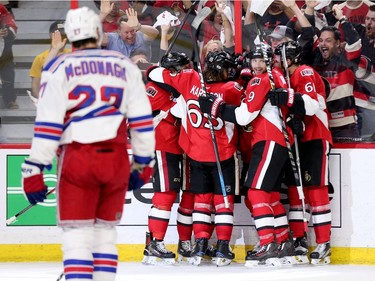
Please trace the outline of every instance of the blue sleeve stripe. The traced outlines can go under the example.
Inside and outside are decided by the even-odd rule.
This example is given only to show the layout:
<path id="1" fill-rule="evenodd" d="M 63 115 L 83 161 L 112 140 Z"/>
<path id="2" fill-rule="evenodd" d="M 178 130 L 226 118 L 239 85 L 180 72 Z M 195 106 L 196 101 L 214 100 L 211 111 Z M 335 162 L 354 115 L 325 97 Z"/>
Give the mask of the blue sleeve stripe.
<path id="1" fill-rule="evenodd" d="M 55 136 L 44 134 L 34 134 L 34 137 L 37 138 L 47 139 L 49 140 L 60 141 L 60 136 Z"/>
<path id="2" fill-rule="evenodd" d="M 129 123 L 133 123 L 147 120 L 152 119 L 152 115 L 143 115 L 145 116 L 141 116 L 132 118 L 128 118 L 129 122 Z"/>
<path id="3" fill-rule="evenodd" d="M 142 164 L 149 164 L 151 161 L 153 159 L 149 156 L 140 156 L 134 155 L 133 158 L 134 162 L 136 162 Z"/>
<path id="4" fill-rule="evenodd" d="M 143 128 L 135 129 L 135 131 L 143 133 L 144 132 L 150 132 L 154 130 L 153 126 L 151 127 Z"/>
<path id="5" fill-rule="evenodd" d="M 63 125 L 58 123 L 44 122 L 35 122 L 35 126 L 50 127 L 60 129 L 62 130 L 63 129 Z"/>

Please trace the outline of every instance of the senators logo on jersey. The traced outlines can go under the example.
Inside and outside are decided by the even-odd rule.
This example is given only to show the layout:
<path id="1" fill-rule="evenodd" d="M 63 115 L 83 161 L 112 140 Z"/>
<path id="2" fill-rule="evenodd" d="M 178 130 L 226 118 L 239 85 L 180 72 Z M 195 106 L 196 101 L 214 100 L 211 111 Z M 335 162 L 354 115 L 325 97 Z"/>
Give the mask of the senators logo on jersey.
<path id="1" fill-rule="evenodd" d="M 146 91 L 146 94 L 149 96 L 153 97 L 158 93 L 157 89 L 156 89 L 153 87 L 148 87 Z"/>
<path id="2" fill-rule="evenodd" d="M 250 86 L 259 85 L 260 85 L 262 79 L 260 78 L 253 78 L 250 82 Z"/>

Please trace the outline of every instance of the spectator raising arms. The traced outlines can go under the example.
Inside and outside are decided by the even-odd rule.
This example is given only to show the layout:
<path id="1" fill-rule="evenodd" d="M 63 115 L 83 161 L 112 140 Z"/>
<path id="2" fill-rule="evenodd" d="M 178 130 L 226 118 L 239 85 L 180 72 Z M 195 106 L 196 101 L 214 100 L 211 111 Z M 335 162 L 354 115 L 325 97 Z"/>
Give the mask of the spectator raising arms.
<path id="1" fill-rule="evenodd" d="M 149 62 L 151 57 L 151 41 L 156 38 L 159 33 L 157 29 L 151 26 L 141 24 L 138 19 L 137 14 L 133 8 L 130 8 L 125 11 L 126 15 L 121 17 L 118 22 L 118 28 L 117 32 L 105 33 L 103 35 L 102 46 L 109 50 L 114 50 L 118 51 L 128 57 L 130 57 L 131 52 L 137 49 L 144 49 L 147 53 Z M 102 0 L 101 5 L 101 19 L 103 19 L 103 16 L 108 15 L 112 11 L 113 5 L 111 5 L 109 0 Z"/>

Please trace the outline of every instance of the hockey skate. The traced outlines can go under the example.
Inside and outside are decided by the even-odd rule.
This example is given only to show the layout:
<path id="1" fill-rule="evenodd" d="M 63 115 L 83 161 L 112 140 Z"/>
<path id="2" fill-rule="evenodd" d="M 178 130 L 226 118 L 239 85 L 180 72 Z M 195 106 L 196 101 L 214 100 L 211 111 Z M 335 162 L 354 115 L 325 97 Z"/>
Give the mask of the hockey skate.
<path id="1" fill-rule="evenodd" d="M 189 262 L 191 257 L 192 249 L 191 241 L 189 240 L 179 240 L 178 247 L 178 262 L 180 263 Z"/>
<path id="2" fill-rule="evenodd" d="M 289 239 L 285 241 L 278 245 L 278 257 L 281 264 L 282 265 L 294 265 L 296 262 L 295 257 L 294 259 L 295 251 L 292 239 Z"/>
<path id="3" fill-rule="evenodd" d="M 214 245 L 208 245 L 207 249 L 204 256 L 203 255 L 202 262 L 210 262 L 216 265 L 216 252 L 217 250 Z"/>
<path id="4" fill-rule="evenodd" d="M 142 261 L 142 263 L 146 265 L 165 264 L 174 264 L 175 262 L 175 254 L 172 252 L 166 249 L 165 246 L 164 241 L 161 240 L 157 240 L 152 237 L 152 233 L 146 232 L 146 245 L 144 251 L 144 257 Z"/>
<path id="5" fill-rule="evenodd" d="M 295 252 L 294 256 L 296 263 L 295 262 L 296 265 L 309 264 L 309 260 L 307 256 L 308 252 L 308 245 L 306 237 L 298 237 L 300 238 L 295 238 L 294 243 Z"/>
<path id="6" fill-rule="evenodd" d="M 325 242 L 327 243 L 318 244 L 316 248 L 310 253 L 311 264 L 315 265 L 319 265 L 330 264 L 331 249 L 330 244 L 329 242 Z"/>
<path id="7" fill-rule="evenodd" d="M 195 243 L 191 256 L 190 261 L 191 264 L 194 265 L 198 266 L 202 262 L 202 258 L 204 257 L 208 247 L 208 239 L 206 238 L 198 238 Z"/>
<path id="8" fill-rule="evenodd" d="M 280 262 L 278 258 L 278 246 L 275 242 L 271 242 L 271 243 L 263 245 L 256 249 L 247 252 L 246 260 L 245 265 L 247 267 L 256 267 L 260 266 L 269 267 L 277 267 L 281 266 Z"/>
<path id="9" fill-rule="evenodd" d="M 216 257 L 215 262 L 213 261 L 217 266 L 222 266 L 229 265 L 232 261 L 234 259 L 235 255 L 231 250 L 228 240 L 218 240 L 217 244 Z"/>

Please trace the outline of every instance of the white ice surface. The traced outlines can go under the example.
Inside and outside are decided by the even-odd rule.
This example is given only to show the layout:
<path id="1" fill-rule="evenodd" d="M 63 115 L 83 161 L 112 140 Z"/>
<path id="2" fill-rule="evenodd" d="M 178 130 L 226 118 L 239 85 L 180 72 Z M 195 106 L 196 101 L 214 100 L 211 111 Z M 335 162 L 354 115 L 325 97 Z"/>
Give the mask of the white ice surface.
<path id="1" fill-rule="evenodd" d="M 219 268 L 210 264 L 204 264 L 197 267 L 189 265 L 159 266 L 146 266 L 139 263 L 120 263 L 118 269 L 118 273 L 116 281 L 271 281 L 275 280 L 302 281 L 375 281 L 375 266 L 345 265 L 336 265 L 316 266 L 308 265 L 276 268 L 247 268 L 242 264 L 233 264 L 229 266 Z M 62 263 L 0 263 L 0 281 L 55 281 L 62 272 Z"/>

